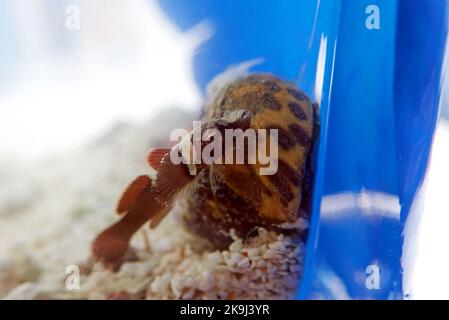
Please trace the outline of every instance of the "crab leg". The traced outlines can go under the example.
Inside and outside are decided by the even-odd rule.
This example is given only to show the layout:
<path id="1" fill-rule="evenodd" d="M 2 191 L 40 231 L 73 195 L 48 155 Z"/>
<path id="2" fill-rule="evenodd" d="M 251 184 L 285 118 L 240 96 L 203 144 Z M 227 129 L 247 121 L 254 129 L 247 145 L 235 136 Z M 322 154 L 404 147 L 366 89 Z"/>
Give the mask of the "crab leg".
<path id="1" fill-rule="evenodd" d="M 149 220 L 156 217 L 153 226 L 161 220 L 170 210 L 179 191 L 189 183 L 193 178 L 189 174 L 184 164 L 176 165 L 171 162 L 168 154 L 162 158 L 157 175 L 157 179 L 153 181 L 149 176 L 140 176 L 133 181 L 124 193 L 119 202 L 117 210 L 120 213 L 125 213 L 121 219 L 106 229 L 97 236 L 92 245 L 92 251 L 94 258 L 100 261 L 107 267 L 116 270 L 120 267 L 128 250 L 130 241 L 133 234 Z"/>

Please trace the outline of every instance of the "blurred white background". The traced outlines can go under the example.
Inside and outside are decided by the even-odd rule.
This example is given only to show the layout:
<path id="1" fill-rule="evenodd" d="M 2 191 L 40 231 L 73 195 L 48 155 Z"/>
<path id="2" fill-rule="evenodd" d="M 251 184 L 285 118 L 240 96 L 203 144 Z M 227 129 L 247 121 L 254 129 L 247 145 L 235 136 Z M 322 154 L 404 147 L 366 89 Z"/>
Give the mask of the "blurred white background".
<path id="1" fill-rule="evenodd" d="M 416 259 L 411 281 L 412 297 L 416 299 L 449 299 L 449 278 L 446 274 L 449 269 L 449 252 L 448 248 L 449 240 L 449 234 L 448 230 L 449 222 L 449 207 L 448 190 L 449 172 L 448 168 L 449 162 L 449 121 L 442 120 L 439 124 L 434 143 L 431 161 L 424 193 L 424 206 L 418 232 Z"/>
<path id="2" fill-rule="evenodd" d="M 195 49 L 208 35 L 206 24 L 200 25 L 183 34 L 166 18 L 156 2 L 149 0 L 98 0 L 94 1 L 84 0 L 61 1 L 43 0 L 36 1 L 16 0 L 2 0 L 0 4 L 0 149 L 3 156 L 9 153 L 24 157 L 40 157 L 77 146 L 103 131 L 117 121 L 135 120 L 139 121 L 146 120 L 162 109 L 175 106 L 189 109 L 199 108 L 201 101 L 200 93 L 193 80 L 191 59 Z M 79 8 L 79 29 L 73 29 L 73 22 Z"/>
<path id="3" fill-rule="evenodd" d="M 210 34 L 210 27 L 205 23 L 186 33 L 180 32 L 164 15 L 156 3 L 150 0 L 91 0 L 52 1 L 2 0 L 0 6 L 0 162 L 10 159 L 34 160 L 81 145 L 100 134 L 116 122 L 145 120 L 165 108 L 173 106 L 189 109 L 199 108 L 201 101 L 201 95 L 193 80 L 191 61 L 194 51 Z M 449 154 L 449 122 L 442 119 L 437 130 L 425 195 L 424 210 L 421 220 L 415 268 L 411 281 L 414 298 L 449 298 L 449 277 L 445 274 L 449 267 L 449 254 L 446 246 L 449 242 L 449 205 L 447 193 Z M 69 14 L 66 10 L 69 5 L 76 5 L 80 12 L 79 29 L 66 28 L 66 22 Z M 442 105 L 444 115 L 449 117 L 448 100 L 446 96 Z"/>

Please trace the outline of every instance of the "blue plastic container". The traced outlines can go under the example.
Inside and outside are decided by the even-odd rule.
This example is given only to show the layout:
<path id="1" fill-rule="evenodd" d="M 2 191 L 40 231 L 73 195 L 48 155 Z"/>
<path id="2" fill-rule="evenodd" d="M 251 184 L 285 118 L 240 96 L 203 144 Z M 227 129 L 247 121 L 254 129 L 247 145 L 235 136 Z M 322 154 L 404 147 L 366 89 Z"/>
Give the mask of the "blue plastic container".
<path id="1" fill-rule="evenodd" d="M 298 289 L 298 299 L 401 299 L 410 293 L 405 290 L 404 275 L 412 263 L 414 224 L 420 213 L 414 210 L 425 174 L 438 112 L 442 67 L 447 34 L 448 2 L 444 0 L 316 0 L 213 1 L 207 0 L 160 0 L 161 6 L 179 27 L 187 30 L 205 19 L 213 25 L 214 35 L 197 50 L 193 63 L 197 82 L 203 90 L 212 78 L 232 65 L 261 57 L 265 62 L 252 68 L 254 72 L 269 72 L 295 83 L 320 103 L 321 133 L 316 158 L 316 171 L 311 228 L 308 241 L 304 276 Z"/>

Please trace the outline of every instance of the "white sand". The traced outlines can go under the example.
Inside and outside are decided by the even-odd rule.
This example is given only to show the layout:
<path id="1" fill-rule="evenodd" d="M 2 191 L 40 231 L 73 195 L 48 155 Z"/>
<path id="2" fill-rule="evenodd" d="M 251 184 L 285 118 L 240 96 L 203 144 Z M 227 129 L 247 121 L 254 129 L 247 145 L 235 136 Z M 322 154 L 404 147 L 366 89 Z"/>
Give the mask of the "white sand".
<path id="1" fill-rule="evenodd" d="M 66 267 L 73 264 L 81 266 L 88 260 L 90 244 L 95 235 L 115 220 L 114 210 L 117 199 L 130 181 L 136 176 L 150 171 L 144 160 L 148 147 L 166 145 L 171 128 L 188 127 L 194 116 L 173 110 L 144 125 L 119 125 L 92 144 L 79 150 L 38 163 L 19 163 L 13 159 L 0 159 L 0 297 L 12 299 L 65 298 L 82 298 L 101 299 L 115 297 L 158 299 L 175 299 L 204 298 L 208 299 L 261 298 L 293 298 L 302 271 L 303 245 L 296 243 L 290 238 L 260 230 L 260 236 L 245 244 L 238 238 L 226 251 L 212 251 L 199 239 L 184 231 L 172 214 L 153 231 L 145 227 L 134 236 L 133 243 L 139 260 L 124 264 L 118 273 L 113 273 L 103 269 L 101 265 L 95 264 L 91 273 L 80 276 L 80 289 L 68 290 L 65 285 Z M 300 221 L 300 228 L 308 227 L 306 221 Z"/>

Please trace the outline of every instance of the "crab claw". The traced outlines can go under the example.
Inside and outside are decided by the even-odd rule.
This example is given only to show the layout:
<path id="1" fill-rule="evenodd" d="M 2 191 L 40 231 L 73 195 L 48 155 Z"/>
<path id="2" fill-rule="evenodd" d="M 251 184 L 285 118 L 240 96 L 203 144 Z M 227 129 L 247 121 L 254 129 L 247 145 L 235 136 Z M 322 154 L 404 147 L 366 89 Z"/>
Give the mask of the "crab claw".
<path id="1" fill-rule="evenodd" d="M 144 175 L 137 177 L 128 187 L 119 201 L 117 208 L 117 212 L 123 215 L 121 219 L 106 229 L 97 236 L 93 242 L 91 247 L 92 253 L 95 259 L 102 262 L 104 266 L 114 270 L 118 270 L 124 261 L 129 248 L 129 243 L 134 233 L 144 225 L 149 220 L 151 220 L 151 227 L 155 227 L 168 213 L 172 207 L 176 196 L 188 183 L 192 181 L 193 177 L 189 175 L 187 168 L 184 164 L 173 164 L 170 160 L 169 154 L 165 154 L 159 164 L 155 181 L 148 176 Z"/>
<path id="2" fill-rule="evenodd" d="M 134 233 L 147 221 L 154 216 L 168 213 L 169 208 L 160 205 L 159 201 L 156 200 L 156 194 L 152 186 L 152 179 L 147 176 L 139 176 L 131 183 L 124 193 L 119 202 L 117 208 L 118 213 L 125 213 L 121 219 L 106 229 L 97 236 L 92 245 L 92 252 L 95 258 L 100 261 L 110 269 L 117 270 L 123 262 L 129 247 L 129 242 Z"/>

